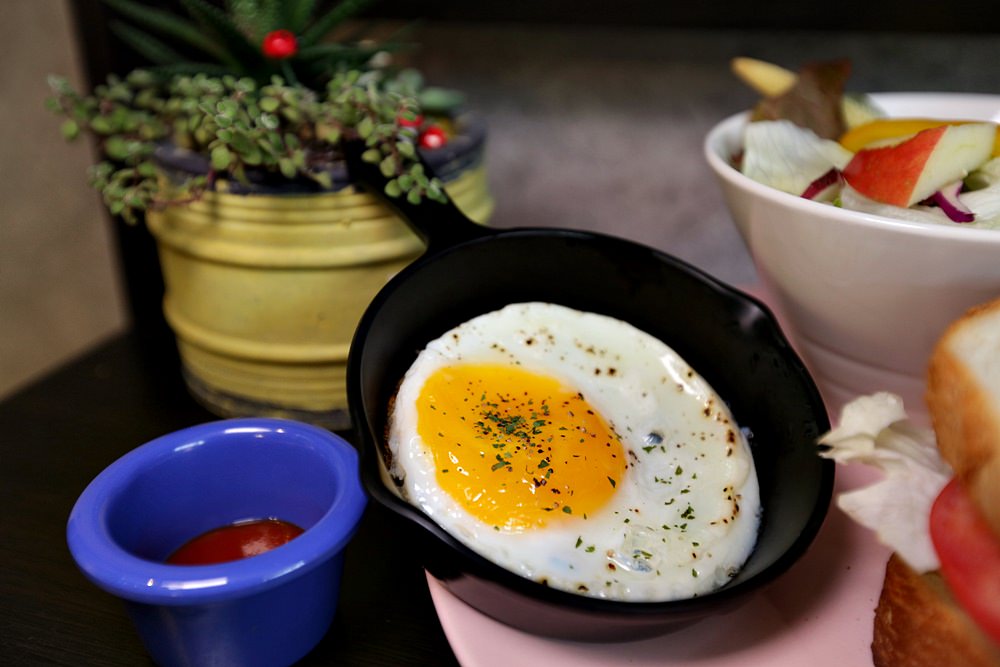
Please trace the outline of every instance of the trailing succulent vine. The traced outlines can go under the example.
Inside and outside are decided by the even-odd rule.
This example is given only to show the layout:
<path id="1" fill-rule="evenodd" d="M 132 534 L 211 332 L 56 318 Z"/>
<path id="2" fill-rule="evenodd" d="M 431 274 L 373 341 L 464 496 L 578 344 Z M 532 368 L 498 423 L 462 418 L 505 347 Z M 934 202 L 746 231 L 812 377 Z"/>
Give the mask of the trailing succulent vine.
<path id="1" fill-rule="evenodd" d="M 368 4 L 370 0 L 344 0 L 314 19 L 316 0 L 228 0 L 223 7 L 204 0 L 180 0 L 188 18 L 130 0 L 104 0 L 112 9 L 133 23 L 112 23 L 115 33 L 151 63 L 122 77 L 112 75 L 89 94 L 78 93 L 63 77 L 49 77 L 54 94 L 48 102 L 51 109 L 64 117 L 62 132 L 68 140 L 89 133 L 104 159 L 90 170 L 91 181 L 112 213 L 134 223 L 140 211 L 193 200 L 222 178 L 248 184 L 251 174 L 314 182 L 319 189 L 332 187 L 331 168 L 341 160 L 340 142 L 359 138 L 368 146 L 362 159 L 377 164 L 389 180 L 386 193 L 418 204 L 422 199 L 447 200 L 440 181 L 426 177 L 417 155 L 417 146 L 439 141 L 438 126 L 420 130 L 423 114 L 446 114 L 462 101 L 453 91 L 423 87 L 421 75 L 413 70 L 394 72 L 378 63 L 397 44 L 341 43 L 321 39 Z M 179 180 L 163 178 L 154 155 L 165 142 L 209 157 L 209 172 Z"/>

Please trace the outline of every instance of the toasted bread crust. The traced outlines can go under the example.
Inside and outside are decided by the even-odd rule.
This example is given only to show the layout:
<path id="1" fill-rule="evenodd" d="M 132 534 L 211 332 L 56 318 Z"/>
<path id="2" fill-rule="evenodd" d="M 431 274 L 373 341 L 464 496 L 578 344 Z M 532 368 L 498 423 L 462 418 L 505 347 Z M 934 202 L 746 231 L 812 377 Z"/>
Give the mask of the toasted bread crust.
<path id="1" fill-rule="evenodd" d="M 917 574 L 894 553 L 887 563 L 883 589 L 876 609 L 872 650 L 874 667 L 1000 667 L 1000 649 L 990 642 L 956 604 L 938 573 Z"/>
<path id="2" fill-rule="evenodd" d="M 947 328 L 933 350 L 929 363 L 926 399 L 941 455 L 949 464 L 996 535 L 1000 535 L 1000 300 L 971 309 Z M 887 564 L 883 588 L 876 611 L 872 649 L 875 667 L 1000 667 L 1000 647 L 987 638 L 956 602 L 941 576 L 934 572 L 919 575 L 894 554 Z"/>
<path id="3" fill-rule="evenodd" d="M 926 399 L 942 457 L 948 462 L 981 511 L 995 534 L 1000 535 L 1000 395 L 995 391 L 1000 381 L 1000 331 L 1000 299 L 972 309 L 949 326 L 935 347 L 929 363 Z M 991 359 L 991 365 L 984 364 L 984 357 Z"/>

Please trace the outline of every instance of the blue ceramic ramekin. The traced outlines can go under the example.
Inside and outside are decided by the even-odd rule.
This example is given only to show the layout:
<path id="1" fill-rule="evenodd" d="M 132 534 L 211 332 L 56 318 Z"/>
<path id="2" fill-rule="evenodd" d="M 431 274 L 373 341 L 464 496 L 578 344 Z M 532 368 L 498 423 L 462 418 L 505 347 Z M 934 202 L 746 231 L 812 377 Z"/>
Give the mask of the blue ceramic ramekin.
<path id="1" fill-rule="evenodd" d="M 359 481 L 357 452 L 350 444 L 330 432 L 298 422 L 275 419 L 231 419 L 200 425 L 160 437 L 126 454 L 98 475 L 81 495 L 68 518 L 67 537 L 69 548 L 80 569 L 94 584 L 123 600 L 149 653 L 161 667 L 201 665 L 281 666 L 293 663 L 314 647 L 329 628 L 336 606 L 345 547 L 357 528 L 366 500 Z M 165 564 L 165 559 L 184 542 L 210 530 L 242 520 L 276 518 L 298 525 L 305 532 L 290 542 L 258 556 L 214 565 L 182 566 Z"/>

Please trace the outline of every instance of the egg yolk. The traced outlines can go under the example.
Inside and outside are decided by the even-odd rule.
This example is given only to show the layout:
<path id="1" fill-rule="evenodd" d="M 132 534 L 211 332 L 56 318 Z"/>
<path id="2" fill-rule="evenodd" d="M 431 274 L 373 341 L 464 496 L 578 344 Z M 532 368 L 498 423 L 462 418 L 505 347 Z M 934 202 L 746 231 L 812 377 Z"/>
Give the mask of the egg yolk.
<path id="1" fill-rule="evenodd" d="M 580 392 L 552 378 L 504 365 L 459 365 L 439 369 L 424 383 L 417 404 L 418 434 L 433 453 L 438 484 L 470 514 L 499 530 L 519 532 L 545 526 L 548 522 L 587 518 L 611 498 L 626 469 L 626 459 L 620 439 Z"/>

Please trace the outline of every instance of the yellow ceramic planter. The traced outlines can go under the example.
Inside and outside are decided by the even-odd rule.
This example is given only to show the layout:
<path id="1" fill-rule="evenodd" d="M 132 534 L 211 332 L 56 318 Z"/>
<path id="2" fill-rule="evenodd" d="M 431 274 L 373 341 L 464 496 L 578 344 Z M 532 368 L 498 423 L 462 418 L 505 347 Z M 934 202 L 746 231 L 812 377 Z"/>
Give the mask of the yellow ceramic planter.
<path id="1" fill-rule="evenodd" d="M 188 387 L 199 401 L 220 416 L 269 415 L 302 419 L 336 429 L 348 427 L 345 373 L 350 342 L 360 317 L 374 295 L 392 276 L 423 252 L 422 242 L 377 197 L 348 188 L 332 193 L 293 195 L 245 195 L 211 192 L 195 203 L 148 214 L 146 223 L 157 241 L 166 290 L 163 311 L 176 336 Z M 472 219 L 485 223 L 494 208 L 481 163 L 445 185 L 450 196 Z"/>

